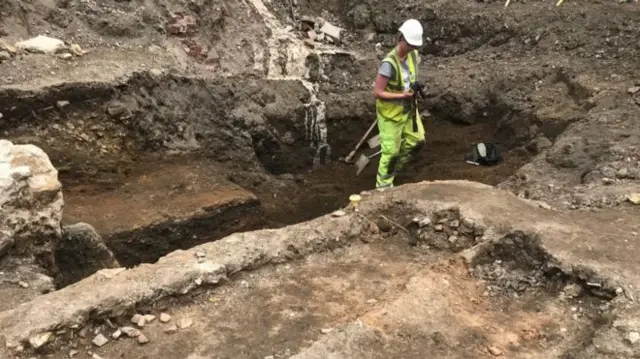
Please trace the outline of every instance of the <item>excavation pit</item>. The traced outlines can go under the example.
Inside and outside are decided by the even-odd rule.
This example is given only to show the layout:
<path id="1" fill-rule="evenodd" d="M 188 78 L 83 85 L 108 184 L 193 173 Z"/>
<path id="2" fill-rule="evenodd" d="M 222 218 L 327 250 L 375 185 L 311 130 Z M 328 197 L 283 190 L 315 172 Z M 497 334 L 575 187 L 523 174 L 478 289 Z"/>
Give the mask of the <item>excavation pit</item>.
<path id="1" fill-rule="evenodd" d="M 343 163 L 337 156 L 348 153 L 347 148 L 334 148 L 335 156 L 330 163 L 322 167 L 281 175 L 235 170 L 205 158 L 178 156 L 143 161 L 115 182 L 113 173 L 92 178 L 89 184 L 68 184 L 65 193 L 67 208 L 65 214 L 65 223 L 85 222 L 93 224 L 121 263 L 128 267 L 142 263 L 153 263 L 160 257 L 178 249 L 185 249 L 201 243 L 216 240 L 234 232 L 263 228 L 277 228 L 313 219 L 348 205 L 348 195 L 371 189 L 374 185 L 378 161 L 376 157 L 358 177 L 353 165 Z M 426 124 L 434 135 L 428 135 L 426 147 L 399 177 L 396 184 L 432 180 L 463 179 L 495 185 L 514 173 L 528 157 L 527 153 L 519 149 L 504 151 L 505 161 L 496 166 L 486 167 L 468 165 L 464 160 L 471 147 L 471 142 L 485 140 L 493 135 L 491 124 L 459 126 L 441 120 L 427 119 Z"/>
<path id="2" fill-rule="evenodd" d="M 133 75 L 121 88 L 98 84 L 59 87 L 47 92 L 23 94 L 11 114 L 23 118 L 23 122 L 5 124 L 15 143 L 28 142 L 44 148 L 59 171 L 65 198 L 64 224 L 83 222 L 93 225 L 122 265 L 129 267 L 142 263 L 151 263 L 172 251 L 219 239 L 234 232 L 263 228 L 277 228 L 312 219 L 346 206 L 349 195 L 374 188 L 378 157 L 357 177 L 354 166 L 340 161 L 350 152 L 369 126 L 372 118 L 361 114 L 373 113 L 375 106 L 369 93 L 357 93 L 362 99 L 345 107 L 345 98 L 322 92 L 316 101 L 303 82 L 294 80 L 268 80 L 240 78 L 205 80 L 147 73 Z M 461 125 L 450 122 L 445 115 L 435 112 L 433 116 L 423 118 L 427 132 L 425 147 L 398 177 L 396 184 L 431 180 L 464 179 L 496 185 L 514 173 L 532 155 L 523 148 L 525 142 L 515 144 L 504 139 L 505 125 L 498 125 L 498 118 Z M 473 142 L 502 142 L 504 162 L 492 167 L 473 166 L 464 162 Z M 61 98 L 69 98 L 74 101 L 63 108 L 47 106 Z M 375 150 L 363 148 L 358 152 Z"/>
<path id="3" fill-rule="evenodd" d="M 112 318 L 109 322 L 100 319 L 81 330 L 88 332 L 99 331 L 108 337 L 117 327 L 132 326 L 131 318 L 134 313 L 154 315 L 156 320 L 139 328 L 154 344 L 147 347 L 126 336 L 94 351 L 105 357 L 141 356 L 175 358 L 261 358 L 268 357 L 323 358 L 331 354 L 343 357 L 399 358 L 430 356 L 488 358 L 496 355 L 514 358 L 548 358 L 551 352 L 558 357 L 569 354 L 606 322 L 607 301 L 586 295 L 576 298 L 546 288 L 558 287 L 552 277 L 537 290 L 489 292 L 496 283 L 479 279 L 470 274 L 461 259 L 451 259 L 451 252 L 430 250 L 427 246 L 409 247 L 404 231 L 395 229 L 381 236 L 372 235 L 368 244 L 355 242 L 346 247 L 340 246 L 326 253 L 315 253 L 301 260 L 232 275 L 229 283 L 213 288 L 201 288 L 185 296 L 167 298 L 149 305 L 141 305 L 126 315 Z M 77 338 L 65 343 L 53 357 L 62 359 L 69 348 L 89 346 L 93 336 Z M 167 323 L 158 323 L 161 313 L 169 313 L 172 319 Z M 514 259 L 528 254 L 512 253 Z M 568 287 L 569 283 L 563 281 L 560 286 Z"/>

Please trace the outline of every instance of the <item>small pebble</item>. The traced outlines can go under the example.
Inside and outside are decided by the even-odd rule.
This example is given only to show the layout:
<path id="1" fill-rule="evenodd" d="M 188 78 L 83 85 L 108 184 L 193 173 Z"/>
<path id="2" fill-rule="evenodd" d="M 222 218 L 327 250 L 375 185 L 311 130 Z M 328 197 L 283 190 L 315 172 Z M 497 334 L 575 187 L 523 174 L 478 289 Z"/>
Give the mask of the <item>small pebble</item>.
<path id="1" fill-rule="evenodd" d="M 343 210 L 337 210 L 332 213 L 332 217 L 342 217 L 346 215 L 346 212 Z"/>
<path id="2" fill-rule="evenodd" d="M 123 327 L 118 330 L 120 330 L 126 335 L 131 338 L 134 338 L 140 335 L 140 331 L 139 330 L 132 327 Z"/>
<path id="3" fill-rule="evenodd" d="M 145 344 L 149 342 L 149 340 L 145 335 L 141 333 L 137 338 L 138 343 L 141 344 Z"/>
<path id="4" fill-rule="evenodd" d="M 165 329 L 164 332 L 168 334 L 172 334 L 176 332 L 177 332 L 178 328 L 177 325 L 174 324 Z"/>
<path id="5" fill-rule="evenodd" d="M 160 321 L 163 323 L 166 323 L 170 321 L 171 320 L 171 316 L 169 314 L 165 313 L 161 313 L 160 317 Z"/>
<path id="6" fill-rule="evenodd" d="M 496 347 L 492 346 L 488 348 L 489 352 L 494 356 L 501 356 L 503 353 L 503 351 Z"/>
<path id="7" fill-rule="evenodd" d="M 155 315 L 147 314 L 149 315 L 145 315 L 144 318 L 147 323 L 149 323 L 153 322 L 156 318 L 156 316 Z"/>
<path id="8" fill-rule="evenodd" d="M 114 333 L 113 332 L 111 337 L 115 340 L 119 339 L 122 334 L 122 332 L 119 328 L 118 331 L 117 329 Z"/>
<path id="9" fill-rule="evenodd" d="M 92 342 L 95 346 L 100 347 L 101 347 L 108 343 L 109 340 L 103 335 L 102 334 L 98 334 L 93 340 Z"/>
<path id="10" fill-rule="evenodd" d="M 179 321 L 178 325 L 180 329 L 185 329 L 191 327 L 193 323 L 193 320 L 190 318 L 183 318 Z"/>

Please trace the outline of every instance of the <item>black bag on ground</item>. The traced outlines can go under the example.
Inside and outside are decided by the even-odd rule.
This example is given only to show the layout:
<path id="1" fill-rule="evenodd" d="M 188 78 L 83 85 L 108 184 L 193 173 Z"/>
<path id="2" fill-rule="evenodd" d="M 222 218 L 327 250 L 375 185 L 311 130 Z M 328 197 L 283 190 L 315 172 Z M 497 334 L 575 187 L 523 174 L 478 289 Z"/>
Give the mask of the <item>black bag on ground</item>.
<path id="1" fill-rule="evenodd" d="M 502 157 L 497 143 L 474 143 L 472 146 L 471 154 L 467 157 L 467 161 L 472 162 L 476 164 L 487 166 L 494 165 L 502 161 Z"/>

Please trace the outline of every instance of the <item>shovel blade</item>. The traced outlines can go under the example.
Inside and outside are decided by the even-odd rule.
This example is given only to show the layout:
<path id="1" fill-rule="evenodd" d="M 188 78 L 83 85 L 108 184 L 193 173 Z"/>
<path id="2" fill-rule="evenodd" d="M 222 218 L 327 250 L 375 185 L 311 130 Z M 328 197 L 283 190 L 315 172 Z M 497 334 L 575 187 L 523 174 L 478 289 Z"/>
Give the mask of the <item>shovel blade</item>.
<path id="1" fill-rule="evenodd" d="M 376 148 L 380 146 L 380 139 L 379 135 L 376 135 L 368 140 L 367 142 L 370 148 Z"/>
<path id="2" fill-rule="evenodd" d="M 361 154 L 357 161 L 355 162 L 355 166 L 357 171 L 356 176 L 360 175 L 360 174 L 368 164 L 370 161 L 369 157 L 368 157 L 365 155 Z"/>

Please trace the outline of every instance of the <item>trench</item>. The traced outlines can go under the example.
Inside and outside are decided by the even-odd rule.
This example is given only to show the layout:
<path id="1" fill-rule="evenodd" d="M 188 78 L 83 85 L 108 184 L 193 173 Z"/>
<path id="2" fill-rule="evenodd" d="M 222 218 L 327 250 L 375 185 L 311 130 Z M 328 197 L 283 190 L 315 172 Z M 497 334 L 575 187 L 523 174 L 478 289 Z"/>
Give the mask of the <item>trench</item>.
<path id="1" fill-rule="evenodd" d="M 12 110 L 4 110 L 3 128 L 14 143 L 32 143 L 44 149 L 58 170 L 65 197 L 64 226 L 80 222 L 92 224 L 121 265 L 128 267 L 154 262 L 170 252 L 219 239 L 235 232 L 286 226 L 322 216 L 346 205 L 349 195 L 374 188 L 378 157 L 374 158 L 360 175 L 356 175 L 354 165 L 342 161 L 371 124 L 369 102 L 353 103 L 364 116 L 331 114 L 331 109 L 345 104 L 332 102 L 326 92 L 314 98 L 302 82 L 287 80 L 223 79 L 210 81 L 172 76 L 157 78 L 150 74 L 137 74 L 124 85 L 114 87 L 108 84 L 67 85 L 38 93 L 3 94 L 18 98 Z M 496 185 L 514 173 L 531 155 L 518 143 L 505 142 L 504 131 L 494 120 L 461 125 L 436 110 L 424 122 L 427 132 L 426 145 L 396 180 L 396 185 L 420 181 L 462 179 Z M 503 163 L 489 167 L 468 165 L 464 159 L 474 142 L 503 141 Z M 71 104 L 63 109 L 50 105 L 66 98 Z M 364 144 L 365 153 L 375 152 Z M 82 278 L 61 281 L 70 284 Z"/>
<path id="2" fill-rule="evenodd" d="M 368 327 L 377 320 L 385 324 L 382 330 L 392 340 L 368 342 L 388 358 L 425 357 L 436 352 L 438 356 L 471 357 L 495 344 L 503 349 L 506 357 L 547 358 L 552 351 L 560 357 L 579 357 L 597 331 L 611 324 L 610 300 L 615 296 L 615 290 L 608 288 L 595 293 L 577 273 L 567 273 L 557 270 L 556 261 L 544 250 L 535 234 L 512 231 L 481 248 L 467 265 L 451 255 L 463 248 L 408 247 L 406 232 L 391 230 L 366 245 L 342 246 L 310 254 L 305 259 L 270 265 L 234 274 L 231 280 L 219 286 L 203 286 L 185 295 L 166 297 L 156 302 L 140 303 L 126 315 L 109 316 L 109 322 L 121 326 L 128 326 L 134 313 L 157 314 L 170 308 L 172 315 L 197 317 L 202 329 L 195 333 L 180 331 L 150 347 L 131 346 L 126 339 L 114 342 L 97 353 L 117 357 L 123 354 L 186 357 L 195 350 L 225 358 L 241 358 L 290 355 L 303 352 L 310 344 L 331 333 L 321 334 L 318 328 L 341 329 L 355 319 Z M 419 212 L 407 205 L 391 205 L 382 212 L 403 223 Z M 433 220 L 444 219 L 444 225 L 464 219 L 456 209 L 449 209 L 433 214 Z M 105 330 L 105 317 L 95 317 L 84 330 Z M 67 333 L 70 342 L 78 346 L 89 345 L 90 338 Z M 149 325 L 143 329 L 155 337 L 165 336 L 160 325 Z M 425 340 L 420 328 L 427 326 L 429 333 L 439 333 L 441 341 Z M 206 341 L 202 334 L 215 332 L 219 339 Z M 367 351 L 362 343 L 354 341 L 359 353 Z M 66 350 L 60 350 L 57 358 L 66 355 Z"/>

